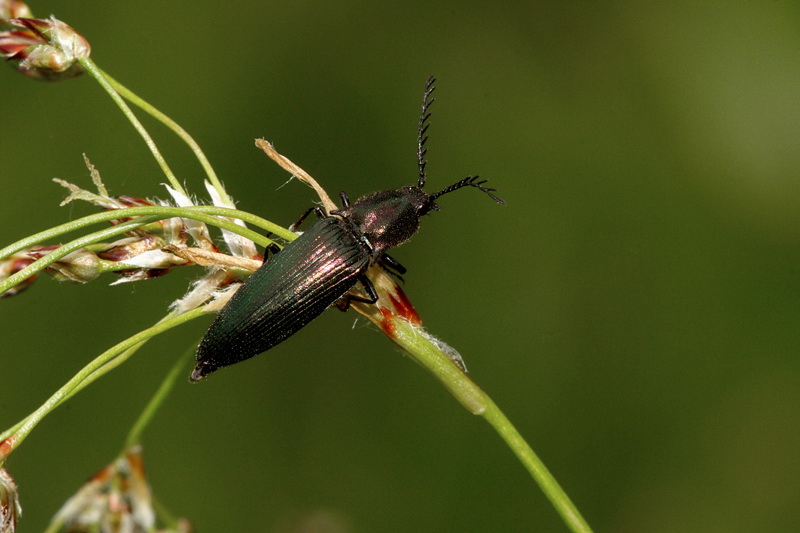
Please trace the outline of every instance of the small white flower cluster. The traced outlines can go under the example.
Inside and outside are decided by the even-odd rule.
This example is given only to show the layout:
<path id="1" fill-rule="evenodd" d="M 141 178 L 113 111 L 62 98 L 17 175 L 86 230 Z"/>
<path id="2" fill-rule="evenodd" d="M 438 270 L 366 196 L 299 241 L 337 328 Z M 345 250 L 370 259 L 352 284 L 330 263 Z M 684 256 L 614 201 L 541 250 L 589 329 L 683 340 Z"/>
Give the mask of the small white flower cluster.
<path id="1" fill-rule="evenodd" d="M 9 31 L 0 32 L 0 55 L 4 57 L 21 73 L 34 78 L 52 81 L 57 81 L 74 77 L 84 72 L 83 68 L 80 64 L 80 60 L 89 58 L 91 51 L 90 43 L 76 30 L 54 17 L 47 19 L 28 18 L 32 14 L 22 1 L 0 1 L 0 24 L 14 28 Z"/>
<path id="2" fill-rule="evenodd" d="M 16 525 L 21 513 L 21 508 L 18 495 L 17 487 L 13 479 L 5 468 L 0 468 L 0 533 L 14 533 L 16 529 Z"/>
<path id="3" fill-rule="evenodd" d="M 101 531 L 135 533 L 155 532 L 156 515 L 152 502 L 151 491 L 144 472 L 143 461 L 140 446 L 134 446 L 121 457 L 98 472 L 66 502 L 53 518 L 52 522 L 60 525 L 62 531 L 68 532 Z M 160 529 L 156 533 L 189 533 L 192 529 L 186 520 L 180 520 L 175 529 Z"/>
<path id="4" fill-rule="evenodd" d="M 221 232 L 228 254 L 220 252 L 211 237 L 209 229 L 205 223 L 190 218 L 170 217 L 127 231 L 124 237 L 109 243 L 99 243 L 78 249 L 49 265 L 45 271 L 57 280 L 86 283 L 106 272 L 114 272 L 120 276 L 112 285 L 162 276 L 176 267 L 195 264 L 207 267 L 205 275 L 193 283 L 186 295 L 174 302 L 171 308 L 180 314 L 195 308 L 211 300 L 218 300 L 213 307 L 221 307 L 239 285 L 230 285 L 238 276 L 231 266 L 252 271 L 261 264 L 261 256 L 252 241 L 226 229 Z M 110 196 L 95 167 L 85 159 L 97 192 L 92 192 L 60 179 L 53 180 L 71 191 L 61 206 L 80 199 L 111 211 L 132 207 L 196 207 L 197 202 L 182 192 L 165 185 L 172 201 L 150 200 L 129 196 Z M 0 281 L 30 265 L 33 261 L 58 249 L 60 245 L 33 246 L 0 261 Z M 216 207 L 234 208 L 233 203 L 219 194 L 207 181 L 206 187 Z M 35 280 L 34 275 L 1 296 L 11 296 L 24 290 Z M 111 221 L 115 225 L 130 220 L 122 217 Z M 244 227 L 243 221 L 228 219 Z"/>

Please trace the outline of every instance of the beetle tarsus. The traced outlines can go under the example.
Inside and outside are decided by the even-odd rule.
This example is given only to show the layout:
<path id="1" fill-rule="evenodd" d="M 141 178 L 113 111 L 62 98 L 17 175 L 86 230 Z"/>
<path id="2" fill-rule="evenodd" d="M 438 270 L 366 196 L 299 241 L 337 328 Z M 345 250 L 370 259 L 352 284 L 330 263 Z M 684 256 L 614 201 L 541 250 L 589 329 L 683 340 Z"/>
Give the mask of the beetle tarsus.
<path id="1" fill-rule="evenodd" d="M 391 274 L 402 280 L 404 279 L 400 276 L 406 273 L 407 269 L 395 259 L 387 254 L 384 253 L 380 261 L 381 266 Z"/>
<path id="2" fill-rule="evenodd" d="M 271 243 L 265 247 L 264 260 L 266 261 L 269 255 L 273 255 L 273 256 L 280 252 L 281 248 L 276 244 L 275 243 Z"/>
<path id="3" fill-rule="evenodd" d="M 337 300 L 333 305 L 335 307 L 344 312 L 349 308 L 352 302 L 358 302 L 362 303 L 373 304 L 378 301 L 379 297 L 372 283 L 366 275 L 364 275 L 357 279 L 362 284 L 364 291 L 368 294 L 368 299 L 355 294 L 347 293 Z"/>
<path id="4" fill-rule="evenodd" d="M 316 208 L 314 207 L 310 207 L 299 217 L 297 221 L 290 225 L 288 229 L 292 232 L 295 233 L 305 220 L 310 213 Z"/>

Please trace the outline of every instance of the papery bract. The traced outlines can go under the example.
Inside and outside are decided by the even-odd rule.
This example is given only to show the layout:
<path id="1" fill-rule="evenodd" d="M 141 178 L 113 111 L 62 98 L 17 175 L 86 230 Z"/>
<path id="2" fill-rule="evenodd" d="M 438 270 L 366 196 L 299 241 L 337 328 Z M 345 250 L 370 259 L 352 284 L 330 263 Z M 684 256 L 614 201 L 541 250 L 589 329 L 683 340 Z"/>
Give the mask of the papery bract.
<path id="1" fill-rule="evenodd" d="M 8 19 L 23 18 L 32 18 L 33 15 L 30 9 L 25 3 L 20 0 L 0 0 L 0 24 L 4 24 Z"/>
<path id="2" fill-rule="evenodd" d="M 0 533 L 14 533 L 16 529 L 16 525 L 21 513 L 21 508 L 18 495 L 17 487 L 13 479 L 5 468 L 0 468 Z"/>
<path id="3" fill-rule="evenodd" d="M 75 30 L 55 17 L 47 19 L 23 18 L 10 18 L 5 23 L 21 28 L 0 33 L 0 54 L 8 60 L 19 72 L 33 78 L 51 81 L 57 81 L 77 76 L 84 71 L 78 60 L 89 58 L 91 51 L 91 47 L 86 39 Z"/>
<path id="4" fill-rule="evenodd" d="M 134 446 L 125 455 L 98 472 L 74 495 L 67 501 L 53 518 L 53 522 L 61 524 L 63 532 L 101 531 L 111 533 L 149 533 L 155 527 L 155 512 L 152 506 L 151 494 L 144 472 L 140 446 Z"/>

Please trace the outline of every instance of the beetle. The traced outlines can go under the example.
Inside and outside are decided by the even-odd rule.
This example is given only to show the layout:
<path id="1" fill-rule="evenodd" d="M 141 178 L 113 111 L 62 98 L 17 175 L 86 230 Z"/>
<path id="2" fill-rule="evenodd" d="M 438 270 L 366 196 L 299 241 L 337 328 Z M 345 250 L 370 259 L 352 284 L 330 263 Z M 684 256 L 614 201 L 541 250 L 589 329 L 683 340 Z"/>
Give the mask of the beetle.
<path id="1" fill-rule="evenodd" d="M 444 195 L 464 187 L 475 187 L 498 203 L 505 204 L 478 176 L 467 177 L 434 194 L 425 193 L 426 144 L 435 78 L 431 76 L 426 82 L 417 136 L 419 177 L 416 185 L 370 193 L 351 204 L 345 192 L 340 193 L 343 208 L 325 214 L 319 207 L 309 209 L 293 227 L 297 227 L 313 209 L 319 218 L 315 224 L 273 257 L 264 261 L 263 265 L 248 278 L 218 314 L 201 341 L 196 356 L 198 362 L 189 379 L 197 381 L 219 368 L 233 364 L 267 351 L 298 331 L 332 305 L 346 309 L 350 301 L 376 303 L 379 297 L 365 273 L 370 266 L 377 264 L 399 277 L 407 271 L 403 266 L 386 254 L 386 250 L 400 245 L 412 237 L 419 228 L 420 217 L 440 207 L 434 201 Z M 358 282 L 368 298 L 347 294 Z"/>

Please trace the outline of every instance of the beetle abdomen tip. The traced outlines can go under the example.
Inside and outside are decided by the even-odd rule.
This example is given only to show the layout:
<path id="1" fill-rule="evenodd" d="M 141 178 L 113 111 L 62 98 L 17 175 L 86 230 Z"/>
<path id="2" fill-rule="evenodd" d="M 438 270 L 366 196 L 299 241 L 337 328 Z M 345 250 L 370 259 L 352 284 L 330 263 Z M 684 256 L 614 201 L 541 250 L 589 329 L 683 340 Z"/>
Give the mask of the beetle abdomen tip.
<path id="1" fill-rule="evenodd" d="M 217 368 L 212 366 L 208 361 L 202 361 L 197 364 L 193 370 L 190 375 L 190 382 L 195 383 L 202 379 L 207 375 L 212 372 Z"/>

